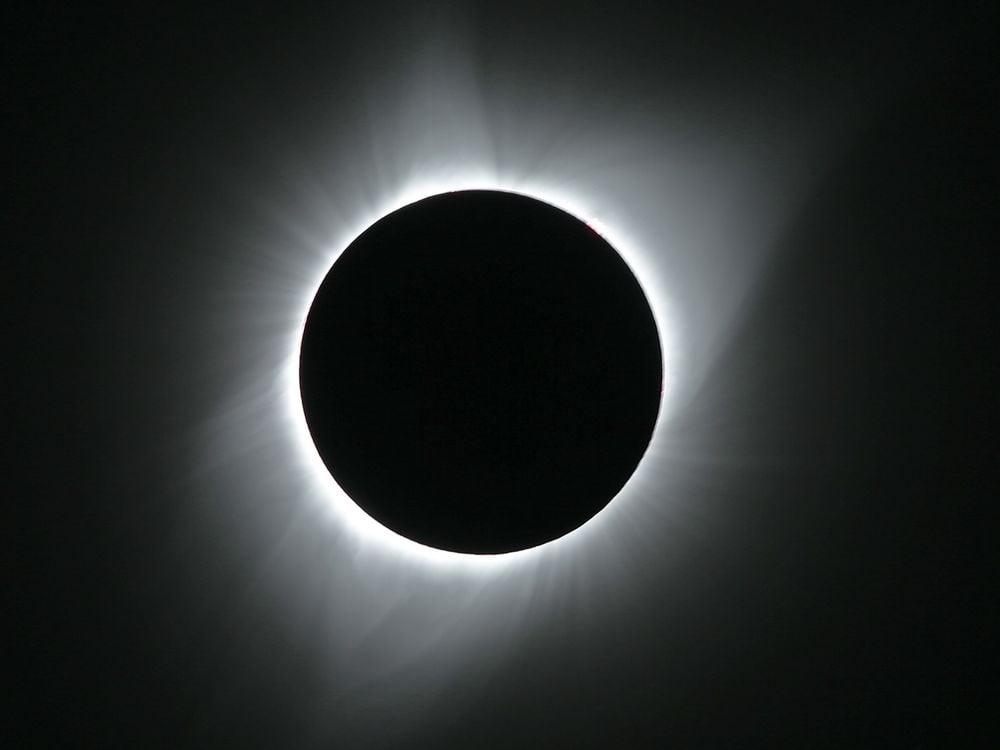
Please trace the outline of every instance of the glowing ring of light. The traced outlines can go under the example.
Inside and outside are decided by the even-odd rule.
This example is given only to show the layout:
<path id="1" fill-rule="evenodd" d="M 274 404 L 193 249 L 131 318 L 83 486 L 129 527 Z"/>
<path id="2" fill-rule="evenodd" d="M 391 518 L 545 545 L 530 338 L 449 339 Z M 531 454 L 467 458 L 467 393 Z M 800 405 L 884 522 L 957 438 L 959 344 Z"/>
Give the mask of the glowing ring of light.
<path id="1" fill-rule="evenodd" d="M 415 563 L 471 571 L 496 570 L 498 566 L 524 563 L 538 555 L 578 543 L 597 527 L 613 507 L 627 501 L 636 483 L 642 481 L 650 470 L 650 453 L 660 435 L 674 379 L 670 365 L 674 359 L 674 337 L 667 295 L 650 282 L 654 277 L 649 268 L 648 255 L 638 251 L 625 233 L 594 210 L 592 203 L 578 195 L 538 185 L 521 184 L 511 185 L 499 180 L 446 177 L 407 186 L 356 225 L 356 229 L 330 243 L 331 251 L 315 269 L 314 280 L 304 294 L 288 346 L 281 386 L 285 403 L 285 418 L 290 426 L 297 453 L 304 461 L 303 472 L 309 479 L 315 497 L 322 498 L 338 524 L 343 526 L 360 545 L 377 547 L 387 553 Z M 540 200 L 579 218 L 608 241 L 621 256 L 637 280 L 650 306 L 660 339 L 663 378 L 660 404 L 650 443 L 629 480 L 603 509 L 581 526 L 562 537 L 533 548 L 495 555 L 465 554 L 428 547 L 391 531 L 362 510 L 337 484 L 319 455 L 305 420 L 299 387 L 299 367 L 302 336 L 310 307 L 320 285 L 339 255 L 366 229 L 384 216 L 421 199 L 442 193 L 475 189 L 509 192 Z"/>

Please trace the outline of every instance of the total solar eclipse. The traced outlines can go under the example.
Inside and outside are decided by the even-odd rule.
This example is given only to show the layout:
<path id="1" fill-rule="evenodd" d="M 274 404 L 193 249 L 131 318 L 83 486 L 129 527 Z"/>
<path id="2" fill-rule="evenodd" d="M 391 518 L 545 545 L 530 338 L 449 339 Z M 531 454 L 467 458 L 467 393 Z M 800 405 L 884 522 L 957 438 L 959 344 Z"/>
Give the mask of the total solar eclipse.
<path id="1" fill-rule="evenodd" d="M 304 416 L 318 453 L 337 483 L 364 511 L 388 529 L 426 546 L 462 553 L 496 554 L 531 548 L 558 538 L 583 525 L 611 501 L 631 476 L 649 444 L 661 398 L 662 367 L 660 343 L 652 312 L 637 280 L 616 249 L 585 223 L 551 204 L 510 192 L 472 190 L 434 195 L 394 211 L 373 224 L 342 252 L 321 284 L 307 316 L 301 344 L 299 380 Z"/>

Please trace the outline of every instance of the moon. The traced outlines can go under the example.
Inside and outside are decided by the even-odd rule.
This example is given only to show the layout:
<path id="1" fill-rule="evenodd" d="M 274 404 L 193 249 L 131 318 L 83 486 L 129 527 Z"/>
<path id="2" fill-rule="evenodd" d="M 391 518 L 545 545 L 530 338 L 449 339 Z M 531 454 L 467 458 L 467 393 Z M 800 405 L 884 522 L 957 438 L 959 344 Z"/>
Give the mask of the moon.
<path id="1" fill-rule="evenodd" d="M 334 479 L 358 506 L 386 528 L 423 545 L 452 552 L 495 555 L 531 548 L 564 536 L 589 521 L 614 498 L 631 477 L 650 442 L 661 399 L 663 377 L 662 350 L 652 311 L 635 275 L 611 244 L 582 220 L 539 199 L 498 190 L 467 190 L 434 195 L 389 213 L 357 237 L 335 262 L 313 299 L 304 328 L 300 358 L 300 390 L 305 417 L 315 447 Z"/>

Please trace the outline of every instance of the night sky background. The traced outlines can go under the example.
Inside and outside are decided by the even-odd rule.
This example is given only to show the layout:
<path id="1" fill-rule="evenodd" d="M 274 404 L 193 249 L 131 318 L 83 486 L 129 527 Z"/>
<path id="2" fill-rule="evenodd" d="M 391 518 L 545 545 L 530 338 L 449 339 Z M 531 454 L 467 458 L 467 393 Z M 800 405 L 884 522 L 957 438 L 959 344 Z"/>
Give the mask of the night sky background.
<path id="1" fill-rule="evenodd" d="M 18 706 L 11 745 L 139 747 L 959 747 L 988 746 L 996 724 L 994 627 L 998 600 L 989 567 L 997 533 L 985 520 L 996 456 L 993 274 L 998 189 L 996 12 L 986 3 L 840 12 L 803 5 L 799 12 L 682 10 L 654 3 L 413 5 L 363 2 L 300 14 L 261 11 L 31 11 L 7 28 L 13 207 L 2 264 L 9 331 L 4 441 L 13 470 L 5 497 L 12 517 L 5 547 L 16 636 L 7 641 L 8 701 Z M 712 230 L 717 254 L 645 236 L 636 249 L 675 268 L 680 381 L 655 464 L 663 482 L 643 491 L 641 522 L 591 534 L 602 545 L 491 579 L 407 569 L 354 546 L 349 533 L 302 510 L 302 485 L 276 456 L 288 440 L 270 421 L 279 402 L 248 393 L 244 376 L 272 356 L 297 290 L 287 264 L 296 230 L 333 237 L 324 217 L 346 213 L 344 195 L 395 189 L 385 143 L 408 144 L 417 170 L 436 133 L 407 131 L 394 101 L 452 122 L 454 148 L 544 170 L 582 143 L 576 162 L 626 185 L 637 232 L 685 197 L 656 189 L 656 175 L 675 169 L 691 187 L 688 219 Z M 449 87 L 458 80 L 484 117 L 467 129 L 531 135 L 467 148 L 461 114 L 448 119 Z"/>

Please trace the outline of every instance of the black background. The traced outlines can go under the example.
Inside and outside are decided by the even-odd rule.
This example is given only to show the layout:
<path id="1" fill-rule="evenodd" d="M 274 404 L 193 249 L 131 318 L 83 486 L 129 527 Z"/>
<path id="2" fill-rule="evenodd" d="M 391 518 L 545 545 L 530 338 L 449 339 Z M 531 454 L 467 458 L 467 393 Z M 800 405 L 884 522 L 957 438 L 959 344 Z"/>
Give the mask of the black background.
<path id="1" fill-rule="evenodd" d="M 237 497 L 193 498 L 182 480 L 196 446 L 183 439 L 228 389 L 210 362 L 215 345 L 194 311 L 209 309 L 197 259 L 213 249 L 210 227 L 247 213 L 220 184 L 239 183 L 251 194 L 264 176 L 252 155 L 274 143 L 296 143 L 307 160 L 320 109 L 328 134 L 355 129 L 367 82 L 386 74 L 377 64 L 359 68 L 354 54 L 375 45 L 396 66 L 437 18 L 430 10 L 366 3 L 296 17 L 244 7 L 233 13 L 59 11 L 37 7 L 5 28 L 16 90 L 9 176 L 16 198 L 2 264 L 11 338 L 5 443 L 15 472 L 6 499 L 14 517 L 12 613 L 19 633 L 7 646 L 21 744 L 128 746 L 243 746 L 572 747 L 986 745 L 997 711 L 981 684 L 993 677 L 990 619 L 997 606 L 986 557 L 996 540 L 983 515 L 995 456 L 992 256 L 997 203 L 996 22 L 987 4 L 846 12 L 685 12 L 644 3 L 570 8 L 511 3 L 461 9 L 482 57 L 533 82 L 576 80 L 591 96 L 575 110 L 582 119 L 623 89 L 652 111 L 684 106 L 739 131 L 742 103 L 762 96 L 758 110 L 838 96 L 852 103 L 861 123 L 801 201 L 737 326 L 700 387 L 673 419 L 688 451 L 704 460 L 685 475 L 687 503 L 709 522 L 675 555 L 645 555 L 611 600 L 537 620 L 516 635 L 467 701 L 461 678 L 429 699 L 414 693 L 420 719 L 398 717 L 406 701 L 379 703 L 376 679 L 364 707 L 333 708 L 337 671 L 322 661 L 322 629 L 288 631 L 271 609 L 247 619 L 231 592 L 247 589 L 275 540 L 265 527 L 234 524 Z M 202 534 L 209 524 L 213 513 L 228 518 L 232 535 Z M 681 91 L 678 105 L 656 94 Z"/>

